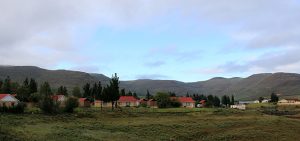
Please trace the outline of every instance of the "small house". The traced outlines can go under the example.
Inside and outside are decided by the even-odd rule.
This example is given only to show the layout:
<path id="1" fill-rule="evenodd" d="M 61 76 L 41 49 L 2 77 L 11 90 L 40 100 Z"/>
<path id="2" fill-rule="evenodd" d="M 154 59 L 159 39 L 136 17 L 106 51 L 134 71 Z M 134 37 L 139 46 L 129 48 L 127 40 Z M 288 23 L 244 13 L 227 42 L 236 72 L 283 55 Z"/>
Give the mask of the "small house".
<path id="1" fill-rule="evenodd" d="M 15 98 L 15 97 L 10 94 L 0 94 L 0 107 L 5 106 L 9 107 L 17 105 L 19 102 L 19 100 Z"/>
<path id="2" fill-rule="evenodd" d="M 85 98 L 79 98 L 79 107 L 91 107 L 91 101 L 89 99 Z"/>
<path id="3" fill-rule="evenodd" d="M 234 105 L 232 105 L 229 107 L 233 109 L 246 110 L 246 105 L 244 104 L 238 104 Z"/>
<path id="4" fill-rule="evenodd" d="M 182 107 L 193 108 L 195 107 L 195 100 L 194 100 L 190 97 L 179 97 L 178 100 L 182 105 Z"/>
<path id="5" fill-rule="evenodd" d="M 150 99 L 147 101 L 147 105 L 150 107 L 157 108 L 157 101 L 154 99 Z"/>
<path id="6" fill-rule="evenodd" d="M 133 96 L 121 96 L 118 101 L 118 105 L 121 107 L 126 107 L 139 106 L 139 100 L 137 99 Z"/>

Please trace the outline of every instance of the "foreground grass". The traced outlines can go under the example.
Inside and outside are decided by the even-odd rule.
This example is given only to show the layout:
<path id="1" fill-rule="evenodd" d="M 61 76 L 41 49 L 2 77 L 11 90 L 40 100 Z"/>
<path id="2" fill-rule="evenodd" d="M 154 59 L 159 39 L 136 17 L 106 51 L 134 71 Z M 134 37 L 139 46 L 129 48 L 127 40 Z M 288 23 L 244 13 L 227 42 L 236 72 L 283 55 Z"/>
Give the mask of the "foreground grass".
<path id="1" fill-rule="evenodd" d="M 139 141 L 144 140 L 189 140 L 212 141 L 220 140 L 223 141 L 249 141 L 247 140 L 263 141 L 267 140 L 294 141 L 299 140 L 300 136 L 300 120 L 295 118 L 289 118 L 281 116 L 274 116 L 266 115 L 256 111 L 242 111 L 223 109 L 185 109 L 181 108 L 173 109 L 155 109 L 143 108 L 135 109 L 128 108 L 113 112 L 107 109 L 101 111 L 98 109 L 78 109 L 76 114 L 68 114 L 53 116 L 38 114 L 8 115 L 10 114 L 0 115 L 0 140 L 41 140 L 46 141 L 63 140 L 61 141 L 70 140 L 74 141 L 89 140 L 135 140 Z"/>

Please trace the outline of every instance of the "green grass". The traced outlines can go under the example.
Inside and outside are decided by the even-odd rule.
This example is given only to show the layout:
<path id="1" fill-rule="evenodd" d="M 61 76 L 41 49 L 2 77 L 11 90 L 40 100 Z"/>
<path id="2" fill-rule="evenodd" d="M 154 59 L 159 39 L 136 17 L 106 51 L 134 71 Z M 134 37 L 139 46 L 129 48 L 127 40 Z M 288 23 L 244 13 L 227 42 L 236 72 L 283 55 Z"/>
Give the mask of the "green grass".
<path id="1" fill-rule="evenodd" d="M 177 108 L 167 109 L 137 108 L 124 108 L 115 112 L 108 109 L 101 110 L 96 108 L 82 109 L 77 109 L 75 114 L 65 114 L 53 116 L 49 116 L 41 114 L 26 114 L 20 115 L 4 114 L 0 114 L 0 140 L 33 140 L 54 141 L 59 140 L 63 141 L 68 140 L 72 141 L 95 140 L 118 140 L 122 141 L 131 140 L 136 141 L 171 140 L 188 141 L 192 140 L 209 141 L 246 141 L 250 140 L 261 141 L 269 140 L 292 141 L 297 141 L 300 137 L 300 120 L 295 118 L 290 118 L 282 116 L 277 116 L 265 115 L 260 112 L 252 110 L 243 111 L 227 109 L 208 109 L 210 108 L 194 109 Z"/>

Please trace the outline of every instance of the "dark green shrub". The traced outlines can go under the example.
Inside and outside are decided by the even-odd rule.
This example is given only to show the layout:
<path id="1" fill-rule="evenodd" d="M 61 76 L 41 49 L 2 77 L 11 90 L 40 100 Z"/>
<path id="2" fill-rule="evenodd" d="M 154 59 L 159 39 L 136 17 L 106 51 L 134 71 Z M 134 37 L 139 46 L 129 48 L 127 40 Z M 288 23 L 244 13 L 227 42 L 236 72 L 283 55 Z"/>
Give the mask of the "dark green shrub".
<path id="1" fill-rule="evenodd" d="M 73 113 L 75 108 L 77 108 L 79 105 L 78 99 L 74 97 L 70 97 L 66 102 L 65 108 L 64 111 L 68 113 Z"/>

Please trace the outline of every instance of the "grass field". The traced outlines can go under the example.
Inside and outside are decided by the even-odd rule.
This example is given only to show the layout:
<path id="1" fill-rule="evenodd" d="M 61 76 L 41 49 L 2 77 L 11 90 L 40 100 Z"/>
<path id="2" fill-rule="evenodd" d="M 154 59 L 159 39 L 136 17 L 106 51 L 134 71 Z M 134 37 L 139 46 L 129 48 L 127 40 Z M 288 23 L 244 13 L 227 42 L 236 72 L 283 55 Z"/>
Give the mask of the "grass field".
<path id="1" fill-rule="evenodd" d="M 293 118 L 284 116 L 276 116 L 268 115 L 256 110 L 250 110 L 242 111 L 226 109 L 210 109 L 206 108 L 198 109 L 186 109 L 182 108 L 168 109 L 131 108 L 122 109 L 122 111 L 111 112 L 108 108 L 101 112 L 100 109 L 91 108 L 89 109 L 77 109 L 75 114 L 66 114 L 53 116 L 49 116 L 41 114 L 24 114 L 20 115 L 4 114 L 0 114 L 0 140 L 26 140 L 49 141 L 59 140 L 63 141 L 68 140 L 72 141 L 91 140 L 117 140 L 121 141 L 132 140 L 136 141 L 151 140 L 177 140 L 182 141 L 186 140 L 215 141 L 248 141 L 252 140 L 259 141 L 264 141 L 268 140 L 277 141 L 299 141 L 300 137 L 300 121 L 295 114 Z"/>

